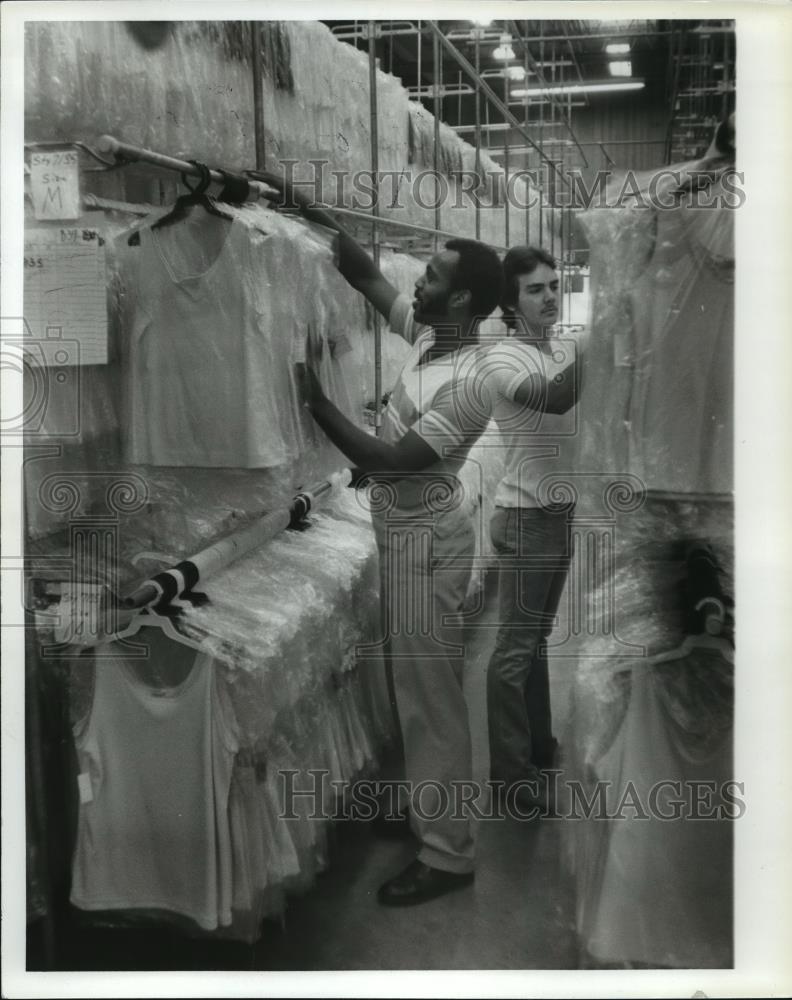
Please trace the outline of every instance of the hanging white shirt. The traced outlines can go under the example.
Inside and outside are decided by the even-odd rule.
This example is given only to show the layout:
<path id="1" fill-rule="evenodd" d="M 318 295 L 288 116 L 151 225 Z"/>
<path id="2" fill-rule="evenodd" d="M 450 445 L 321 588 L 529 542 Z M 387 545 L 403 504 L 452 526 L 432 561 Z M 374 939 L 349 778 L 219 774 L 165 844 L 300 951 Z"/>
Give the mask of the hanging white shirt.
<path id="1" fill-rule="evenodd" d="M 97 649 L 93 701 L 87 720 L 74 730 L 80 770 L 80 803 L 70 902 L 85 910 L 166 910 L 194 920 L 204 930 L 231 924 L 232 882 L 232 845 L 228 807 L 233 762 L 237 747 L 232 714 L 221 698 L 213 658 L 199 652 L 185 680 L 175 686 L 158 689 L 140 679 L 138 668 L 145 660 L 125 658 L 123 648 L 113 642 Z M 152 647 L 151 656 L 168 656 L 168 644 Z M 185 650 L 172 642 L 177 657 Z"/>

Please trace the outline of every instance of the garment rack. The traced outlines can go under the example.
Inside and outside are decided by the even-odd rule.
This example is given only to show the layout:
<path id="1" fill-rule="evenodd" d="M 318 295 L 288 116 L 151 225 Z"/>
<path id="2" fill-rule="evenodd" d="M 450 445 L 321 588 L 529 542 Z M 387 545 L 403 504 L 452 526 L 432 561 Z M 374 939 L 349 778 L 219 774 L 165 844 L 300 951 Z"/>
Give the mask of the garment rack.
<path id="1" fill-rule="evenodd" d="M 202 176 L 200 168 L 188 161 L 125 143 L 109 135 L 102 135 L 97 142 L 97 150 L 102 153 L 111 155 L 119 166 L 139 162 L 145 162 L 163 168 L 198 178 Z M 279 191 L 260 181 L 248 179 L 249 196 L 258 199 L 264 198 L 275 199 L 280 197 Z M 224 183 L 227 179 L 224 173 L 217 169 L 210 168 L 209 173 L 212 182 Z"/>

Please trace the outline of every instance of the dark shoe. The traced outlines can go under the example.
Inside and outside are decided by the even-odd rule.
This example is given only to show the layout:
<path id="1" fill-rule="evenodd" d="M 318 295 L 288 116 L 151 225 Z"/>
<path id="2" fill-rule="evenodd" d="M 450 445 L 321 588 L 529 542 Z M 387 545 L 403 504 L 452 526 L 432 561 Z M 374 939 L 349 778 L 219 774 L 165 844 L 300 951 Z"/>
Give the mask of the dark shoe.
<path id="1" fill-rule="evenodd" d="M 453 890 L 464 887 L 472 883 L 474 879 L 474 872 L 455 873 L 432 868 L 416 859 L 399 874 L 382 885 L 378 892 L 378 901 L 383 904 L 393 906 L 403 906 L 419 904 L 437 897 Z"/>
<path id="2" fill-rule="evenodd" d="M 389 814 L 385 812 L 378 812 L 371 824 L 372 829 L 377 836 L 386 839 L 395 839 L 404 840 L 411 836 L 411 830 L 408 811 L 406 809 L 396 814 Z"/>

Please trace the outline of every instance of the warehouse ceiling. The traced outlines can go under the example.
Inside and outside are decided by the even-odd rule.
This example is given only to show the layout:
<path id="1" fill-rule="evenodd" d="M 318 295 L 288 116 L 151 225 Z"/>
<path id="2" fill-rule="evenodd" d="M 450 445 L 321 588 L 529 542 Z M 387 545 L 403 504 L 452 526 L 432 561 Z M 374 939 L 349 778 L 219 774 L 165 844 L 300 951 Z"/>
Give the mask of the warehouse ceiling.
<path id="1" fill-rule="evenodd" d="M 432 23 L 471 67 L 478 66 L 484 81 L 520 122 L 543 125 L 566 114 L 573 124 L 579 109 L 628 105 L 632 113 L 663 107 L 669 111 L 669 138 L 674 115 L 686 123 L 688 147 L 678 146 L 678 155 L 685 155 L 711 133 L 711 124 L 733 109 L 735 43 L 732 22 L 692 20 L 572 20 L 512 21 L 471 22 L 467 21 L 378 21 L 376 51 L 380 67 L 400 78 L 405 87 L 432 112 L 435 106 L 432 82 L 442 81 L 442 91 L 438 100 L 439 116 L 469 138 L 476 116 L 475 77 L 465 70 L 446 43 L 436 43 Z M 367 50 L 367 22 L 325 22 L 338 38 L 363 50 Z M 541 93 L 542 88 L 616 83 L 633 85 L 635 89 Z M 622 76 L 612 76 L 608 67 L 613 60 L 630 64 L 621 68 Z M 630 48 L 622 54 L 610 54 L 605 47 L 617 43 Z M 488 103 L 487 113 L 492 127 L 503 121 Z"/>

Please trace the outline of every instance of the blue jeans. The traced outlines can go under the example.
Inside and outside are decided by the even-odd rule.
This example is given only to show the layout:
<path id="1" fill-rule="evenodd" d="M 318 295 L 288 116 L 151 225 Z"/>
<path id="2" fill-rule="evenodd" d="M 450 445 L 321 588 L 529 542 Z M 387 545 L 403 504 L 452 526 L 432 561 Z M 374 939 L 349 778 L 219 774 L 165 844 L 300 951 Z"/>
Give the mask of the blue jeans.
<path id="1" fill-rule="evenodd" d="M 494 650 L 489 663 L 487 679 L 488 721 L 490 752 L 490 772 L 492 779 L 510 782 L 536 777 L 535 752 L 553 745 L 548 669 L 545 642 L 553 628 L 571 557 L 571 512 L 567 509 L 497 508 L 490 524 L 492 542 L 499 559 L 499 626 Z"/>

